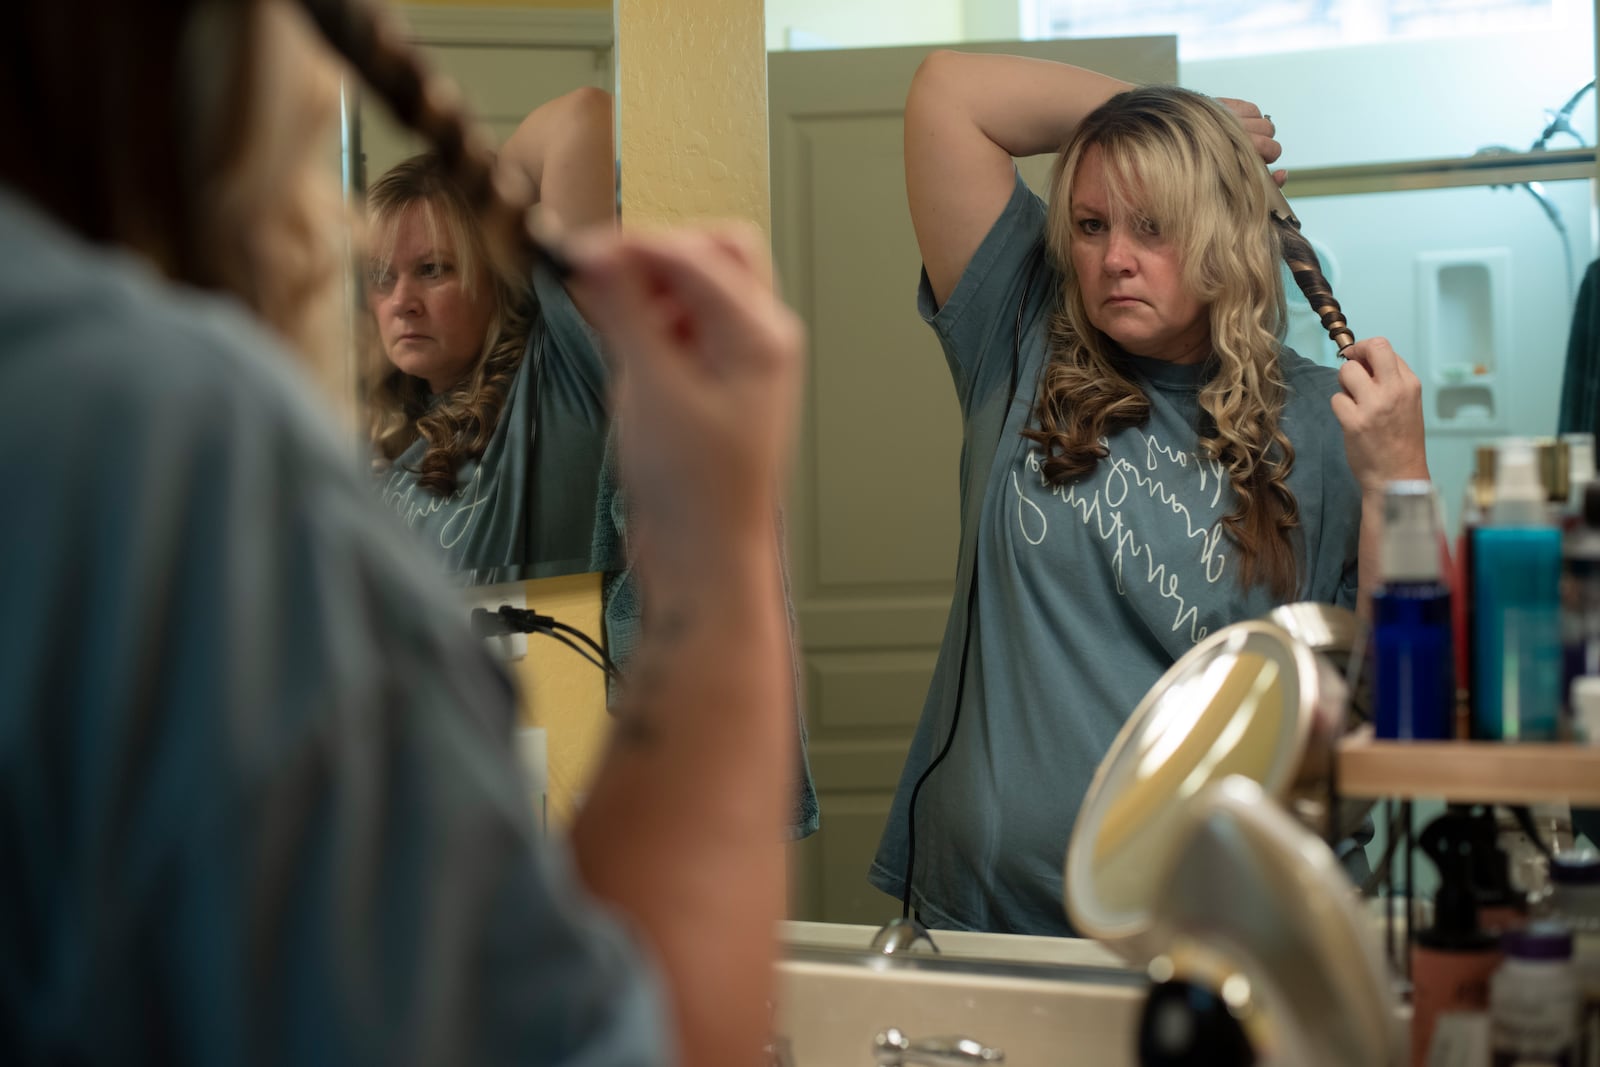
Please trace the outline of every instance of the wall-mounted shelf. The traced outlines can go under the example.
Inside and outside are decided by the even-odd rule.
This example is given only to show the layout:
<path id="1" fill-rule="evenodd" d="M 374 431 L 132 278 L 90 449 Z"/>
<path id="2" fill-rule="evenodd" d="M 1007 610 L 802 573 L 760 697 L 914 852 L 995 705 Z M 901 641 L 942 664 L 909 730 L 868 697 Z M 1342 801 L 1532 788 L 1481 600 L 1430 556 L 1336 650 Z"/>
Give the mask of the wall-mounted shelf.
<path id="1" fill-rule="evenodd" d="M 1486 803 L 1527 803 L 1565 800 L 1577 805 L 1600 806 L 1600 746 L 1555 743 L 1425 742 L 1376 741 L 1365 731 L 1340 741 L 1338 752 L 1338 789 L 1341 794 L 1354 797 L 1433 798 Z"/>

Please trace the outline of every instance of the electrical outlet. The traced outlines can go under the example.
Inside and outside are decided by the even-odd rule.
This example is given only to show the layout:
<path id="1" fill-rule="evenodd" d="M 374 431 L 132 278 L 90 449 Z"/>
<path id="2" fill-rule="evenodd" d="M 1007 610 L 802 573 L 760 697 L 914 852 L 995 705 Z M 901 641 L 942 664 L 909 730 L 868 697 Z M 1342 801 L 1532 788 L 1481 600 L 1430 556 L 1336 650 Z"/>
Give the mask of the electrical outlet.
<path id="1" fill-rule="evenodd" d="M 464 590 L 467 614 L 470 619 L 471 610 L 479 608 L 495 613 L 505 604 L 522 611 L 527 607 L 523 583 L 517 582 L 498 585 L 470 587 Z M 514 633 L 506 635 L 484 638 L 485 643 L 492 653 L 504 662 L 511 662 L 527 656 L 527 635 L 523 633 Z"/>

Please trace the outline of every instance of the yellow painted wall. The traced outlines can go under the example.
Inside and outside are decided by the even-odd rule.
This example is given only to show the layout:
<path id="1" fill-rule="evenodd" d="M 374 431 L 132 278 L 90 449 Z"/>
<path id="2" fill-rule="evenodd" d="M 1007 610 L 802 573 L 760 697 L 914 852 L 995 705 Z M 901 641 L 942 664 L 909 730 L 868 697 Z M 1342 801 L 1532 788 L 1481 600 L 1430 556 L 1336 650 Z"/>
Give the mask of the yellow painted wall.
<path id="1" fill-rule="evenodd" d="M 769 229 L 767 94 L 762 0 L 618 0 L 619 137 L 624 225 L 655 224 L 710 217 L 747 219 Z"/>
<path id="2" fill-rule="evenodd" d="M 556 827 L 567 825 L 603 750 L 609 726 L 603 673 L 564 645 L 547 636 L 529 635 L 527 656 L 509 665 L 523 693 L 521 725 L 545 727 L 547 735 L 549 822 Z M 601 639 L 600 575 L 584 574 L 523 582 L 527 606 Z"/>

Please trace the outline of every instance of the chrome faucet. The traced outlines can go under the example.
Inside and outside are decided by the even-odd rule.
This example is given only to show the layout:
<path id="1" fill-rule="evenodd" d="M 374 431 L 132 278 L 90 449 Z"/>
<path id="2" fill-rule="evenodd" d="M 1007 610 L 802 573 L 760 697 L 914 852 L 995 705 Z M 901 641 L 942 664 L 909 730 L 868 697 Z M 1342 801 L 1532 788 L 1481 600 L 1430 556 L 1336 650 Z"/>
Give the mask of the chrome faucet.
<path id="1" fill-rule="evenodd" d="M 1004 1063 L 1005 1059 L 1003 1050 L 987 1047 L 972 1039 L 961 1037 L 938 1037 L 913 1041 L 897 1028 L 891 1027 L 877 1035 L 875 1042 L 875 1063 L 880 1067 L 904 1067 L 909 1064 L 924 1067 L 969 1067 L 973 1065 Z"/>
<path id="2" fill-rule="evenodd" d="M 787 1037 L 775 1034 L 763 1048 L 763 1067 L 794 1067 L 793 1051 L 790 1041 Z"/>
<path id="3" fill-rule="evenodd" d="M 769 1040 L 763 1047 L 763 1067 L 794 1067 L 794 1059 L 790 1039 L 777 1030 L 777 1004 L 769 999 L 766 1003 L 769 1022 Z"/>
<path id="4" fill-rule="evenodd" d="M 920 941 L 925 941 L 934 954 L 940 952 L 928 929 L 919 921 L 913 918 L 901 917 L 892 920 L 879 929 L 873 938 L 870 945 L 873 950 L 884 955 L 892 955 L 912 948 Z"/>

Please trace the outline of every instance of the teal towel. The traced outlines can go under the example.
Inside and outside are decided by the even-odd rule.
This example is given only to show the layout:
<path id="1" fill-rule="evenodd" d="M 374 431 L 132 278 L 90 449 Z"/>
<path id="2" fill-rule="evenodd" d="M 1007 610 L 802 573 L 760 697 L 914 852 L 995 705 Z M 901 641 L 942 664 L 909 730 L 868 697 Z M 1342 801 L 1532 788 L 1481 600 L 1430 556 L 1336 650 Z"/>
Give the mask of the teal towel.
<path id="1" fill-rule="evenodd" d="M 1589 266 L 1579 290 L 1571 326 L 1559 408 L 1558 433 L 1600 433 L 1600 260 Z"/>
<path id="2" fill-rule="evenodd" d="M 627 515 L 625 503 L 616 474 L 616 435 L 614 426 L 608 438 L 599 480 L 591 557 L 603 574 L 602 589 L 603 621 L 609 655 L 624 671 L 641 637 L 643 608 L 626 550 Z M 783 550 L 780 524 L 780 560 L 791 642 L 791 665 L 794 698 L 793 705 L 798 733 L 798 788 L 789 832 L 792 839 L 801 839 L 816 831 L 821 820 L 807 755 L 807 734 L 801 698 L 799 656 L 795 641 L 797 624 L 786 554 Z"/>

